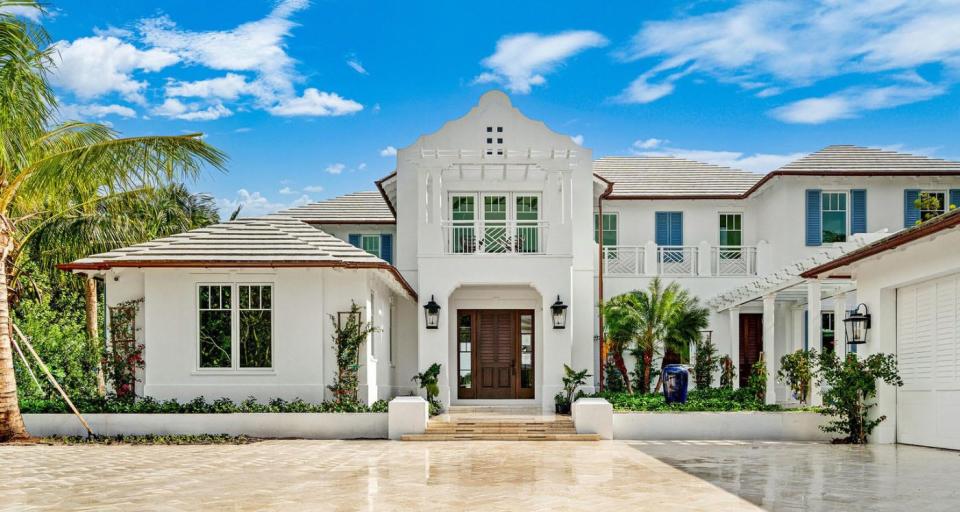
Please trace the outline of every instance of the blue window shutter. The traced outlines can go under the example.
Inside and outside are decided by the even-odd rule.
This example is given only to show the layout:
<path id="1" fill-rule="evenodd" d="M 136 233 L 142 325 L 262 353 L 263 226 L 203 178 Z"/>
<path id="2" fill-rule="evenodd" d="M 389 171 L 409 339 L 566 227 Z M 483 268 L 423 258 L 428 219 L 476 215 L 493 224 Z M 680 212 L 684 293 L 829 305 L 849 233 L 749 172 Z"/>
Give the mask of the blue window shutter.
<path id="1" fill-rule="evenodd" d="M 352 245 L 359 248 L 361 247 L 361 235 L 359 234 L 349 234 L 348 237 L 348 242 Z"/>
<path id="2" fill-rule="evenodd" d="M 820 246 L 822 243 L 822 228 L 821 205 L 821 191 L 818 189 L 808 189 L 806 192 L 806 246 Z"/>
<path id="3" fill-rule="evenodd" d="M 381 258 L 382 259 L 391 264 L 393 264 L 393 239 L 392 234 L 381 234 L 381 242 L 380 246 Z"/>
<path id="4" fill-rule="evenodd" d="M 867 206 L 866 202 L 867 192 L 865 189 L 856 189 L 850 191 L 851 201 L 851 234 L 863 233 L 867 233 Z"/>
<path id="5" fill-rule="evenodd" d="M 951 205 L 955 206 L 956 208 L 960 208 L 960 189 L 949 189 L 949 203 L 946 207 L 946 211 L 949 211 Z"/>
<path id="6" fill-rule="evenodd" d="M 920 191 L 916 189 L 904 189 L 904 228 L 908 228 L 914 226 L 919 219 L 919 211 L 916 207 L 915 202 L 918 199 Z"/>
<path id="7" fill-rule="evenodd" d="M 682 212 L 672 212 L 670 222 L 670 241 L 671 245 L 679 246 L 683 246 L 683 216 Z"/>
<path id="8" fill-rule="evenodd" d="M 657 245 L 663 246 L 670 245 L 670 219 L 669 212 L 655 212 L 655 219 L 656 223 L 655 230 L 655 241 Z"/>

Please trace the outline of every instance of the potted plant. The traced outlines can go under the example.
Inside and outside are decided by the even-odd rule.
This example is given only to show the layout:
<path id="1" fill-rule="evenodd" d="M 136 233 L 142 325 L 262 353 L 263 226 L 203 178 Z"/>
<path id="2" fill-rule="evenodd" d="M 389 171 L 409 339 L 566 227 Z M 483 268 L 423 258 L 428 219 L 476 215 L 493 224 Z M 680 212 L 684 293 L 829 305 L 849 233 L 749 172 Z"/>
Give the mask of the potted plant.
<path id="1" fill-rule="evenodd" d="M 419 384 L 420 387 L 425 390 L 427 396 L 427 400 L 430 405 L 432 416 L 442 410 L 442 405 L 436 397 L 439 393 L 438 377 L 442 366 L 438 363 L 433 363 L 428 369 L 415 375 L 411 380 Z"/>
<path id="2" fill-rule="evenodd" d="M 571 405 L 574 400 L 582 395 L 582 392 L 578 392 L 578 388 L 586 383 L 590 375 L 587 370 L 576 371 L 564 363 L 564 376 L 562 380 L 564 387 L 563 391 L 559 392 L 555 396 L 555 412 L 558 414 L 570 414 Z"/>

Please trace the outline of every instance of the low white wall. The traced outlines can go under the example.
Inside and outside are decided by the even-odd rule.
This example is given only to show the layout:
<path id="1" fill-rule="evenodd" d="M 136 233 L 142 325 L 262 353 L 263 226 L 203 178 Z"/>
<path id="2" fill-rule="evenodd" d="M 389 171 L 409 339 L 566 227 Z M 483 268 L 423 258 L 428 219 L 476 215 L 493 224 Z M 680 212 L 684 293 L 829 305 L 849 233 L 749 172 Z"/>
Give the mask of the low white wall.
<path id="1" fill-rule="evenodd" d="M 828 418 L 812 412 L 685 412 L 679 413 L 637 412 L 633 413 L 614 413 L 613 418 L 614 439 L 639 440 L 746 440 L 769 441 L 829 441 L 832 436 L 821 431 L 818 427 L 826 422 Z"/>
<path id="2" fill-rule="evenodd" d="M 88 414 L 84 416 L 96 435 L 174 435 L 225 434 L 267 438 L 345 439 L 383 439 L 387 437 L 388 427 L 388 413 L 225 413 L 221 414 Z M 76 417 L 71 414 L 23 414 L 24 420 L 29 433 L 34 436 L 83 436 L 87 433 Z"/>

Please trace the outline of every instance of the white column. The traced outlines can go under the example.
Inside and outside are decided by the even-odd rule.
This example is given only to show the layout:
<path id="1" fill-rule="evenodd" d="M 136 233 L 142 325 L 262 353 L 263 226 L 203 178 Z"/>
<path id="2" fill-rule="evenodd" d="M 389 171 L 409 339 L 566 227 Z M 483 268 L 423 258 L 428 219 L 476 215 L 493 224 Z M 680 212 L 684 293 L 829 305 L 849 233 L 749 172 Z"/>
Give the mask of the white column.
<path id="1" fill-rule="evenodd" d="M 792 316 L 792 339 L 790 340 L 791 346 L 791 351 L 795 352 L 802 349 L 804 345 L 803 340 L 803 319 L 804 309 L 802 305 L 794 305 L 791 310 Z"/>
<path id="2" fill-rule="evenodd" d="M 771 294 L 763 297 L 763 351 L 766 367 L 767 374 L 766 395 L 765 404 L 776 404 L 775 379 L 776 358 L 775 349 L 775 294 Z"/>
<path id="3" fill-rule="evenodd" d="M 843 320 L 846 314 L 847 293 L 842 293 L 834 296 L 834 337 L 835 353 L 838 358 L 845 358 L 846 354 L 846 345 L 845 332 Z"/>
<path id="4" fill-rule="evenodd" d="M 729 354 L 734 366 L 733 389 L 739 389 L 740 361 L 740 309 L 736 307 L 729 310 L 729 319 L 730 347 Z"/>
<path id="5" fill-rule="evenodd" d="M 807 348 L 821 351 L 822 329 L 821 302 L 821 283 L 817 280 L 809 280 L 807 291 Z M 816 406 L 822 405 L 822 397 L 818 379 L 814 379 L 811 388 L 811 405 Z"/>

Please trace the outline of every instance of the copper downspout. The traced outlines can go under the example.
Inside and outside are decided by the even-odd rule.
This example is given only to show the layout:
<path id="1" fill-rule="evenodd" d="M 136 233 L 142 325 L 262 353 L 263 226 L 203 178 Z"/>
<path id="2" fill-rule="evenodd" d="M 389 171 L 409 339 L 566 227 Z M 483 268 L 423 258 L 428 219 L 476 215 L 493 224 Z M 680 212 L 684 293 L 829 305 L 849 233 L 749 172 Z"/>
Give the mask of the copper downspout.
<path id="1" fill-rule="evenodd" d="M 603 280 L 604 276 L 605 260 L 604 256 L 603 215 L 602 200 L 611 194 L 614 184 L 601 177 L 600 179 L 607 183 L 607 188 L 598 198 L 597 238 L 599 255 L 598 262 L 598 306 L 599 354 L 600 358 L 598 370 L 599 387 L 600 391 L 604 391 L 604 373 L 606 358 L 606 348 L 604 332 L 604 317 L 603 313 L 604 291 Z"/>

